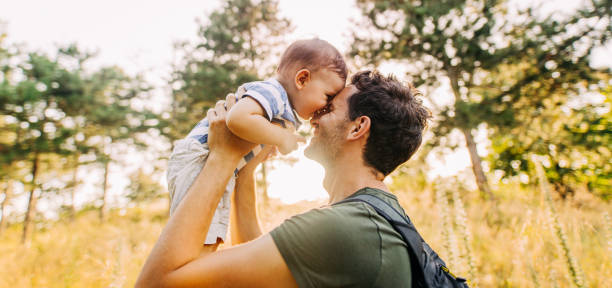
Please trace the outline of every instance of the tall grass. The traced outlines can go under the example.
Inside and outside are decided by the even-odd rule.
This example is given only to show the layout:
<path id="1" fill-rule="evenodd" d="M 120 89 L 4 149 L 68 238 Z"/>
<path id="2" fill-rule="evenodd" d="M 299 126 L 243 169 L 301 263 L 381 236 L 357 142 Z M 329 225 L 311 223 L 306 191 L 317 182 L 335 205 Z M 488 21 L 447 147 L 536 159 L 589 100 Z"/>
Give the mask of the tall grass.
<path id="1" fill-rule="evenodd" d="M 507 184 L 499 183 L 495 190 L 498 201 L 494 202 L 483 200 L 477 191 L 460 191 L 459 195 L 465 210 L 470 252 L 473 261 L 475 277 L 471 278 L 467 255 L 462 244 L 453 251 L 449 251 L 449 223 L 456 222 L 452 207 L 460 203 L 451 198 L 460 185 L 452 179 L 439 179 L 435 182 L 441 184 L 417 189 L 402 190 L 410 185 L 409 177 L 396 179 L 391 188 L 398 196 L 403 206 L 424 238 L 440 255 L 447 263 L 454 273 L 476 282 L 475 287 L 575 287 L 565 256 L 561 251 L 547 203 L 540 188 L 511 183 Z M 578 190 L 575 196 L 564 201 L 551 195 L 550 203 L 554 204 L 559 223 L 563 224 L 567 247 L 571 250 L 582 270 L 583 279 L 592 287 L 612 287 L 612 263 L 607 252 L 602 215 L 605 211 L 612 211 L 612 205 L 582 190 Z M 463 243 L 460 229 L 455 226 L 452 232 Z M 451 207 L 442 210 L 441 207 Z"/>
<path id="2" fill-rule="evenodd" d="M 612 211 L 612 205 L 579 190 L 573 199 L 562 201 L 551 195 L 550 202 L 543 202 L 541 189 L 512 184 L 501 184 L 496 188 L 497 203 L 482 200 L 477 191 L 456 190 L 458 185 L 452 183 L 443 189 L 427 187 L 421 189 L 411 188 L 410 177 L 396 177 L 391 188 L 424 238 L 449 265 L 453 273 L 475 280 L 477 287 L 570 287 L 575 286 L 565 255 L 561 251 L 547 205 L 554 204 L 558 222 L 562 224 L 566 245 L 582 271 L 582 276 L 591 287 L 612 287 L 612 258 L 610 254 L 610 236 L 604 231 L 610 231 L 610 220 L 602 217 L 605 211 Z M 144 262 L 166 221 L 167 203 L 154 203 L 130 209 L 110 211 L 106 222 L 101 224 L 95 211 L 79 213 L 74 222 L 39 223 L 29 248 L 19 244 L 20 226 L 12 224 L 0 238 L 0 287 L 132 287 Z M 323 201 L 283 205 L 272 199 L 267 205 L 260 207 L 263 229 L 268 231 L 292 215 L 322 205 Z M 444 233 L 455 236 L 455 244 L 449 245 Z M 466 229 L 464 233 L 459 223 L 464 221 Z M 443 233 L 443 227 L 454 228 Z M 451 178 L 441 182 L 453 182 Z M 453 245 L 457 248 L 444 249 Z M 440 205 L 447 205 L 442 211 Z"/>
<path id="3" fill-rule="evenodd" d="M 560 222 L 558 213 L 553 202 L 551 193 L 549 190 L 549 186 L 539 159 L 535 156 L 531 158 L 535 166 L 541 192 L 544 193 L 547 206 L 551 219 L 551 224 L 559 246 L 561 248 L 567 264 L 568 271 L 572 278 L 574 284 L 578 287 L 588 287 L 588 285 L 585 281 L 582 270 L 568 243 L 568 238 L 561 223 Z"/>
<path id="4" fill-rule="evenodd" d="M 461 276 L 466 276 L 472 286 L 477 283 L 476 269 L 472 255 L 471 240 L 471 233 L 468 224 L 467 216 L 463 202 L 460 195 L 460 188 L 451 186 L 445 181 L 439 181 L 441 184 L 435 185 L 436 195 L 436 203 L 441 219 L 440 231 L 444 241 L 444 248 L 448 256 L 445 261 L 453 273 L 462 273 Z"/>
<path id="5" fill-rule="evenodd" d="M 454 218 L 458 233 L 461 237 L 464 251 L 463 258 L 464 258 L 468 268 L 468 276 L 470 280 L 471 284 L 476 284 L 477 277 L 476 276 L 476 270 L 474 262 L 472 255 L 471 242 L 471 233 L 468 224 L 467 217 L 463 202 L 460 196 L 459 189 L 455 189 L 452 193 L 455 216 Z"/>
<path id="6" fill-rule="evenodd" d="M 607 211 L 603 213 L 603 224 L 606 243 L 607 248 L 609 255 L 609 261 L 612 261 L 612 224 L 610 216 Z"/>
<path id="7" fill-rule="evenodd" d="M 456 235 L 453 220 L 453 214 L 448 201 L 448 194 L 445 187 L 439 187 L 436 191 L 436 201 L 441 218 L 441 232 L 444 239 L 444 247 L 448 256 L 446 262 L 447 265 L 451 270 L 456 271 L 455 267 L 457 267 L 460 258 Z"/>

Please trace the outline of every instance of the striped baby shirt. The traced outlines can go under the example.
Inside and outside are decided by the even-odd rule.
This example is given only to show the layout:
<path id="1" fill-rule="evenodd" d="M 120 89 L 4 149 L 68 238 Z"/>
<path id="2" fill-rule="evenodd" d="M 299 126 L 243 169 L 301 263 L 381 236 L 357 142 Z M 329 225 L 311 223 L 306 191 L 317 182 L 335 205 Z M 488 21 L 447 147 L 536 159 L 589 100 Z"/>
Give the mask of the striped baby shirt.
<path id="1" fill-rule="evenodd" d="M 264 81 L 258 81 L 246 83 L 239 87 L 235 94 L 237 101 L 248 96 L 258 102 L 264 110 L 268 119 L 272 122 L 280 123 L 285 128 L 285 121 L 292 123 L 297 129 L 301 123 L 298 118 L 289 101 L 287 93 L 280 83 L 276 79 L 272 78 Z M 205 118 L 198 122 L 188 135 L 187 138 L 192 138 L 197 140 L 202 144 L 207 143 L 208 139 L 209 121 Z M 263 145 L 258 145 L 251 151 L 241 159 L 235 173 L 243 167 L 260 151 Z"/>

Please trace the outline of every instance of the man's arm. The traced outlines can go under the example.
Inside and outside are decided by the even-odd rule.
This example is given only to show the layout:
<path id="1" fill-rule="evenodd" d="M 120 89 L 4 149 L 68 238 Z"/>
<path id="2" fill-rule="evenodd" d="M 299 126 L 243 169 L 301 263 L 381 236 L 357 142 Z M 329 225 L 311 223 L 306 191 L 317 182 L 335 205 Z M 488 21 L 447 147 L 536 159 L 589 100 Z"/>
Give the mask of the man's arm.
<path id="1" fill-rule="evenodd" d="M 261 227 L 258 220 L 257 211 L 257 205 L 255 185 L 255 170 L 258 165 L 267 158 L 270 153 L 275 150 L 275 146 L 266 145 L 263 149 L 240 170 L 236 183 L 235 190 L 232 196 L 233 202 L 231 206 L 232 212 L 230 219 L 230 227 L 232 244 L 235 245 L 250 241 L 262 235 Z"/>
<path id="2" fill-rule="evenodd" d="M 273 145 L 278 147 L 281 154 L 286 154 L 298 148 L 298 142 L 306 141 L 299 135 L 293 133 L 293 127 L 283 128 L 270 122 L 264 115 L 266 113 L 257 101 L 250 97 L 244 97 L 230 109 L 226 120 L 228 128 L 237 136 L 252 143 Z"/>
<path id="3" fill-rule="evenodd" d="M 217 252 L 202 251 L 201 247 L 211 223 L 214 211 L 224 191 L 225 186 L 240 158 L 252 148 L 253 144 L 240 139 L 229 132 L 225 125 L 225 109 L 221 100 L 214 110 L 210 109 L 207 116 L 210 122 L 209 141 L 211 151 L 207 162 L 166 226 L 143 267 L 136 284 L 139 287 L 298 287 L 270 235 L 266 234 L 254 241 Z M 233 104 L 233 98 L 228 97 L 228 108 Z"/>

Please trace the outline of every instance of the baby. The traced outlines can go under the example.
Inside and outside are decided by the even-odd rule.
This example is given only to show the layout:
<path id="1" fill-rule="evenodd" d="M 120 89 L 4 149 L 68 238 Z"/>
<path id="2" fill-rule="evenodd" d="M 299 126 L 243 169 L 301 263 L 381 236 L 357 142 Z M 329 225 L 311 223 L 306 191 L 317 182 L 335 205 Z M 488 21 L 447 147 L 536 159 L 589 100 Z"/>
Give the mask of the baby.
<path id="1" fill-rule="evenodd" d="M 283 155 L 297 149 L 301 137 L 294 132 L 300 124 L 297 115 L 304 119 L 309 119 L 317 111 L 325 107 L 329 100 L 344 88 L 347 75 L 346 65 L 341 54 L 328 42 L 318 39 L 296 41 L 289 46 L 283 54 L 275 77 L 267 80 L 247 83 L 240 86 L 235 94 L 237 102 L 228 113 L 226 121 L 228 127 L 235 135 L 253 143 L 261 144 L 243 157 L 226 187 L 226 191 L 217 207 L 204 244 L 217 244 L 217 238 L 225 241 L 229 222 L 231 193 L 234 189 L 237 172 L 266 145 L 275 145 Z M 205 117 L 193 129 L 186 138 L 177 141 L 168 163 L 168 182 L 171 199 L 170 214 L 174 212 L 206 162 L 209 153 L 208 140 L 208 122 Z M 296 129 L 284 129 L 290 125 Z"/>

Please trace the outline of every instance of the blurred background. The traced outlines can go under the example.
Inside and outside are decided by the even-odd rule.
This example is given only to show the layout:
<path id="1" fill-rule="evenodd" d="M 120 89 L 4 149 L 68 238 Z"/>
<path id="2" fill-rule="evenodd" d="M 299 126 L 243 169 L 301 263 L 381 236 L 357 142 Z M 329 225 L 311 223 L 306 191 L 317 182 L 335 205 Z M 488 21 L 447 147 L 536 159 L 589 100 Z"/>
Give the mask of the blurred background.
<path id="1" fill-rule="evenodd" d="M 259 0 L 195 1 L 131 1 L 23 0 L 0 4 L 0 267 L 0 287 L 131 287 L 167 219 L 168 205 L 165 171 L 173 141 L 183 138 L 212 104 L 245 82 L 272 77 L 282 52 L 293 40 L 316 37 L 329 41 L 345 55 L 351 73 L 374 68 L 417 86 L 434 116 L 420 151 L 385 180 L 430 245 L 441 254 L 454 272 L 470 279 L 475 287 L 612 287 L 612 162 L 612 73 L 612 1 L 522 1 L 484 0 L 458 1 L 390 1 L 348 0 L 307 2 Z M 296 152 L 267 161 L 258 168 L 258 206 L 266 232 L 290 216 L 328 203 L 322 184 L 323 168 L 304 157 L 302 147 Z M 307 123 L 299 131 L 307 136 L 311 130 Z"/>

